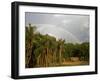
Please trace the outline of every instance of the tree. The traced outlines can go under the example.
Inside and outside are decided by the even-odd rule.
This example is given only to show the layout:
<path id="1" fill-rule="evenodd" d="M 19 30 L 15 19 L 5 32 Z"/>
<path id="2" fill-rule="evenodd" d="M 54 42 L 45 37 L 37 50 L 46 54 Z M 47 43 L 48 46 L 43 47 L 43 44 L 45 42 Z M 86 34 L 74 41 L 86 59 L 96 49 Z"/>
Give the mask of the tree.
<path id="1" fill-rule="evenodd" d="M 89 61 L 89 43 L 87 42 L 85 42 L 81 44 L 80 47 L 81 51 L 81 55 L 80 55 L 83 60 L 88 61 Z"/>
<path id="2" fill-rule="evenodd" d="M 65 40 L 60 40 L 62 39 L 58 40 L 58 52 L 59 56 L 58 54 L 59 63 L 62 64 L 62 60 L 63 56 L 62 58 L 64 51 L 64 44 Z"/>
<path id="3" fill-rule="evenodd" d="M 72 53 L 75 46 L 73 45 L 75 44 L 69 43 L 65 43 L 64 46 L 65 51 L 63 56 L 65 59 L 66 60 L 70 61 L 70 59 L 73 55 L 73 53 Z"/>
<path id="4" fill-rule="evenodd" d="M 41 67 L 57 66 L 59 65 L 59 66 L 63 65 L 63 61 L 64 59 L 67 63 L 67 61 L 71 61 L 71 57 L 78 57 L 81 59 L 79 60 L 85 61 L 89 61 L 89 43 L 85 43 L 85 42 L 81 44 L 66 43 L 65 40 L 59 39 L 60 40 L 56 40 L 56 38 L 52 36 L 47 35 L 49 34 L 43 35 L 38 32 L 36 32 L 36 26 L 31 26 L 31 24 L 28 25 L 30 26 L 26 26 L 25 29 L 25 66 L 26 68 Z"/>
<path id="5" fill-rule="evenodd" d="M 25 54 L 26 52 L 25 57 L 25 66 L 28 67 L 33 67 L 29 64 L 33 64 L 29 61 L 32 61 L 32 57 L 31 59 L 32 55 L 32 49 L 33 45 L 32 42 L 33 44 L 34 32 L 36 27 L 34 26 L 32 27 L 30 23 L 28 27 L 25 27 L 25 32 L 26 30 L 25 37 Z"/>

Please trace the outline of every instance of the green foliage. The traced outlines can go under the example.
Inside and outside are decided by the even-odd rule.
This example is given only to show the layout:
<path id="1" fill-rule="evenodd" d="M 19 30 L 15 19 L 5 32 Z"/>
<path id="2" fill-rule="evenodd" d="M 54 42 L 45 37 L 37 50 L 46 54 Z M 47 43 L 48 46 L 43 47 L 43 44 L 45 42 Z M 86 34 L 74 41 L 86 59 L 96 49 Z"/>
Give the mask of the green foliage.
<path id="1" fill-rule="evenodd" d="M 81 61 L 82 60 L 85 61 L 89 61 L 89 43 L 87 42 L 80 44 L 66 43 L 65 40 L 59 39 L 60 40 L 56 40 L 56 38 L 52 36 L 47 35 L 49 34 L 43 35 L 38 32 L 35 32 L 36 28 L 36 26 L 31 26 L 31 25 L 30 23 L 28 27 L 24 27 L 26 28 L 25 31 L 26 29 L 25 36 L 25 62 L 26 68 L 36 67 L 40 67 L 55 66 L 59 64 L 61 65 L 63 61 L 63 59 L 68 60 L 72 60 L 69 58 L 74 57 L 79 57 Z"/>

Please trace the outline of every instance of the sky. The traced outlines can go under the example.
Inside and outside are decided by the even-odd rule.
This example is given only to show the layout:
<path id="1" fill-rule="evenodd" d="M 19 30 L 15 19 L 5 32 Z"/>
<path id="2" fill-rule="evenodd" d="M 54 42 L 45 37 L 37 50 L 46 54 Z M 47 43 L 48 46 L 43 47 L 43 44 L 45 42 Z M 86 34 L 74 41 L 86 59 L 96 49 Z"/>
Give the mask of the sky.
<path id="1" fill-rule="evenodd" d="M 84 15 L 80 14 L 82 15 L 76 14 L 64 14 L 54 13 L 56 14 L 52 13 L 39 13 L 29 12 L 25 12 L 25 26 L 28 26 L 30 23 L 33 27 L 35 25 L 37 28 L 37 30 L 35 31 L 39 32 L 44 35 L 47 34 L 51 36 L 52 36 L 56 37 L 57 41 L 58 39 L 62 39 L 66 41 L 66 43 L 78 43 L 89 42 L 89 15 L 86 15 L 82 14 Z"/>

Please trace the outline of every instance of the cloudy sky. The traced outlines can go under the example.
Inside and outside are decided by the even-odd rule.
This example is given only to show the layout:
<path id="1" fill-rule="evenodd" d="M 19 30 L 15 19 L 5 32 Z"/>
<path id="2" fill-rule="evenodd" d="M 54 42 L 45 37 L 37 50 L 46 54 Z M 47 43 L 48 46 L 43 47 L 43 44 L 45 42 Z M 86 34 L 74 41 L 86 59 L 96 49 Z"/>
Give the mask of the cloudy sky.
<path id="1" fill-rule="evenodd" d="M 76 43 L 89 42 L 89 17 L 88 15 L 84 15 L 83 13 L 83 15 L 67 14 L 53 14 L 47 13 L 49 14 L 45 13 L 38 13 L 30 12 L 26 12 L 25 15 L 25 24 L 27 27 L 29 23 L 30 24 L 37 26 L 37 31 L 44 35 L 47 34 L 51 35 L 52 36 L 56 37 L 56 39 L 64 39 L 66 42 L 71 43 Z"/>

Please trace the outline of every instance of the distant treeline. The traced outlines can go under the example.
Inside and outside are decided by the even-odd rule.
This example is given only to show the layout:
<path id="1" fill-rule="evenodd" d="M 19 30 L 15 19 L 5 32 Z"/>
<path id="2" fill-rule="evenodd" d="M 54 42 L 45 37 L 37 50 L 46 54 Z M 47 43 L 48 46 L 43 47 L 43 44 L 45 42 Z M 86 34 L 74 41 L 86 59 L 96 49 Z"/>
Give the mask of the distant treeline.
<path id="1" fill-rule="evenodd" d="M 36 28 L 36 26 L 31 26 L 31 25 L 30 23 L 28 27 L 25 27 L 25 67 L 27 68 L 40 67 L 44 67 L 55 66 L 59 65 L 59 66 L 63 64 L 61 63 L 65 60 L 66 61 L 71 61 L 71 57 L 78 57 L 80 61 L 89 61 L 89 44 L 90 43 L 86 42 L 80 44 L 66 43 L 65 40 L 59 39 L 60 40 L 56 40 L 56 38 L 52 36 L 47 35 L 49 34 L 43 35 L 41 34 L 37 32 L 37 33 L 35 32 Z"/>

